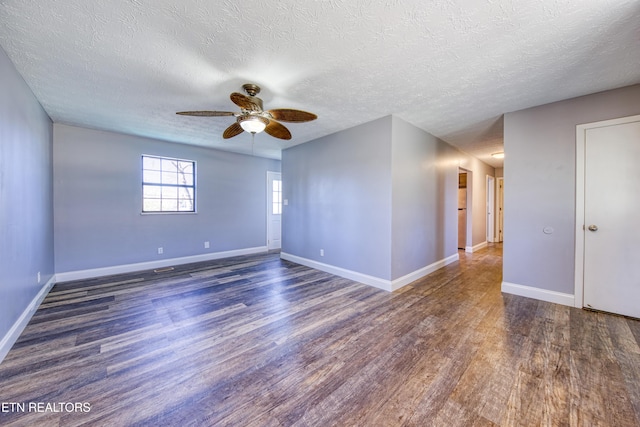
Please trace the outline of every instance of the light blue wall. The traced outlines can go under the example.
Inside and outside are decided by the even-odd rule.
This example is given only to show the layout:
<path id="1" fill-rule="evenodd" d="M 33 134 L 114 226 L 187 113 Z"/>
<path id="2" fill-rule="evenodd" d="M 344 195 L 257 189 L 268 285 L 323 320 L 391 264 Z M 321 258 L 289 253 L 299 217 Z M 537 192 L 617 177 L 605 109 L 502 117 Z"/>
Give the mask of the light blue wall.
<path id="1" fill-rule="evenodd" d="M 433 263 L 457 254 L 457 206 L 458 166 L 461 153 L 456 149 L 426 132 L 394 116 L 392 136 L 393 140 L 392 161 L 393 166 L 392 215 L 392 279 L 396 279 Z"/>
<path id="2" fill-rule="evenodd" d="M 628 87 L 599 93 L 505 114 L 504 125 L 505 165 L 504 170 L 504 240 L 503 281 L 573 295 L 575 282 L 575 247 L 576 125 L 627 116 L 640 114 L 640 85 Z M 547 225 L 554 229 L 553 234 L 546 234 L 542 231 Z"/>
<path id="3" fill-rule="evenodd" d="M 54 162 L 55 264 L 57 273 L 70 272 L 242 249 L 266 246 L 266 171 L 280 171 L 280 161 L 114 133 L 54 124 Z M 197 214 L 141 214 L 141 158 L 143 154 L 189 159 L 197 161 Z M 157 247 L 164 247 L 163 255 L 157 254 Z M 204 249 L 204 241 L 210 241 L 210 249 Z"/>
<path id="4" fill-rule="evenodd" d="M 52 177 L 52 125 L 51 121 L 2 49 L 0 49 L 0 339 L 4 337 L 38 293 L 54 272 L 53 242 Z M 37 272 L 41 272 L 41 284 L 37 282 Z"/>
<path id="5" fill-rule="evenodd" d="M 288 200 L 288 205 L 283 207 L 282 251 L 300 257 L 387 280 L 391 278 L 390 260 L 391 250 L 391 117 L 387 117 L 284 150 L 282 156 L 283 198 Z M 320 257 L 320 249 L 324 249 L 325 255 Z"/>

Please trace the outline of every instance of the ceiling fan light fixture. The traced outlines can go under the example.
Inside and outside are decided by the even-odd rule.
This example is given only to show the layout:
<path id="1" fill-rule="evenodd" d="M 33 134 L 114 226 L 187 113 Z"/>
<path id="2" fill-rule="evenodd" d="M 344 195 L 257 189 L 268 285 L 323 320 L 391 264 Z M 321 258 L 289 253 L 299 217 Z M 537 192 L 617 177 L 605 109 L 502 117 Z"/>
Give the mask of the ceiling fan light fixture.
<path id="1" fill-rule="evenodd" d="M 252 115 L 248 115 L 250 116 L 239 117 L 238 122 L 244 131 L 251 133 L 258 133 L 263 132 L 269 122 L 266 118 L 260 116 Z"/>
<path id="2" fill-rule="evenodd" d="M 504 156 L 504 152 L 499 152 L 491 154 L 491 156 L 497 159 L 504 159 L 505 155 Z"/>

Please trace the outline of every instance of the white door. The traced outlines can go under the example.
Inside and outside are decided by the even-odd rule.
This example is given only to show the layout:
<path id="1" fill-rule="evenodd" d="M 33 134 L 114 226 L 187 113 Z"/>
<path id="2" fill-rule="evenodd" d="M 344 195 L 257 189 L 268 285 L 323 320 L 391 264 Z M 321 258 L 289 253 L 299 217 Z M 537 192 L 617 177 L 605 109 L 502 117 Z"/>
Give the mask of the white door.
<path id="1" fill-rule="evenodd" d="M 640 192 L 638 188 L 640 181 L 640 116 L 628 122 L 609 121 L 602 126 L 584 129 L 584 276 L 584 306 L 599 310 L 640 318 L 640 225 Z"/>
<path id="2" fill-rule="evenodd" d="M 282 185 L 281 174 L 277 172 L 269 172 L 267 174 L 267 246 L 268 250 L 279 249 L 281 248 L 281 225 L 282 203 Z"/>

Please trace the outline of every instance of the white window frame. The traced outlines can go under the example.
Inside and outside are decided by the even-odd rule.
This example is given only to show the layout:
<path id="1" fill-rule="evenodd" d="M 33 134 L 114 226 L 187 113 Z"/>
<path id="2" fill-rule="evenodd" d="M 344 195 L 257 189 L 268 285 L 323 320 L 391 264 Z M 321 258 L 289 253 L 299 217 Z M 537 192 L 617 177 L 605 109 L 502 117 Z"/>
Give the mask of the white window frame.
<path id="1" fill-rule="evenodd" d="M 197 181 L 197 168 L 196 161 L 187 159 L 175 158 L 157 155 L 151 155 L 143 154 L 141 157 L 141 202 L 141 212 L 143 215 L 150 214 L 192 214 L 197 213 L 197 199 L 196 195 Z M 190 163 L 192 166 L 193 176 L 191 184 L 183 183 L 163 183 L 162 164 L 166 161 L 173 162 Z M 190 192 L 192 203 L 192 209 L 180 210 L 180 198 L 179 193 L 180 189 L 185 189 Z M 145 200 L 153 199 L 160 200 L 160 210 L 145 210 Z M 156 159 L 161 162 L 160 169 L 145 169 L 145 158 Z M 160 190 L 160 197 L 145 197 L 145 186 L 154 187 L 158 187 Z M 157 180 L 145 180 L 145 171 L 158 172 L 160 176 Z M 172 197 L 163 197 L 164 193 L 163 189 L 172 189 L 177 188 L 177 193 L 175 199 Z M 176 209 L 164 209 L 162 201 L 167 200 L 176 201 Z M 177 164 L 175 174 L 180 174 Z M 171 170 L 166 172 L 172 173 Z"/>
<path id="2" fill-rule="evenodd" d="M 282 215 L 282 180 L 274 178 L 272 181 L 272 187 L 270 190 L 272 195 L 272 199 L 271 213 L 274 215 Z M 273 184 L 275 184 L 278 183 L 278 188 L 276 189 L 273 188 Z"/>

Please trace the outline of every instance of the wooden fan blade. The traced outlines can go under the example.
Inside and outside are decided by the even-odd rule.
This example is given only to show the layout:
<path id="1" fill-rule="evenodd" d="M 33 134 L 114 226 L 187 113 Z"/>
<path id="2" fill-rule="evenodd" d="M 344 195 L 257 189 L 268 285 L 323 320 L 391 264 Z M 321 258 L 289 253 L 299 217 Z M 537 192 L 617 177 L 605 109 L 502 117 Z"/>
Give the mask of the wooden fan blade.
<path id="1" fill-rule="evenodd" d="M 232 116 L 236 113 L 231 112 L 221 111 L 184 111 L 182 112 L 177 112 L 176 114 L 180 115 L 193 116 Z"/>
<path id="2" fill-rule="evenodd" d="M 285 140 L 291 140 L 291 134 L 289 130 L 283 125 L 273 120 L 269 120 L 269 124 L 265 127 L 265 132 L 274 137 Z"/>
<path id="3" fill-rule="evenodd" d="M 233 137 L 243 132 L 242 128 L 238 122 L 235 122 L 224 131 L 223 136 L 224 139 L 228 139 Z"/>
<path id="4" fill-rule="evenodd" d="M 231 101 L 241 108 L 246 110 L 257 111 L 262 112 L 262 105 L 260 105 L 261 101 L 259 98 L 251 97 L 235 92 L 230 95 Z"/>
<path id="5" fill-rule="evenodd" d="M 288 122 L 304 122 L 311 121 L 317 119 L 317 117 L 315 114 L 307 112 L 301 110 L 289 109 L 273 109 L 273 110 L 266 111 L 275 119 L 279 121 Z"/>

